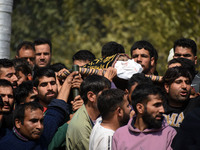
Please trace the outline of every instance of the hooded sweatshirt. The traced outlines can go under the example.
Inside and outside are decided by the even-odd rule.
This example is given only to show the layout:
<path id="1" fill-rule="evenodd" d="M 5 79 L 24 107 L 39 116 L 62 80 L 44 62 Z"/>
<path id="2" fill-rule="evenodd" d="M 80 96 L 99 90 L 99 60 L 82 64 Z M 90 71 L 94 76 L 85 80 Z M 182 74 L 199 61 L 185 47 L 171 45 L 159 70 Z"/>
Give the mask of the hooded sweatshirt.
<path id="1" fill-rule="evenodd" d="M 136 119 L 132 118 L 134 119 L 130 119 L 127 125 L 120 128 L 114 133 L 112 146 L 112 150 L 158 150 L 172 150 L 171 145 L 173 139 L 176 134 L 176 130 L 171 127 L 168 125 L 167 124 L 165 120 L 162 123 L 162 127 L 158 129 L 145 129 L 144 131 L 140 131 L 140 130 L 134 127 L 134 120 Z"/>

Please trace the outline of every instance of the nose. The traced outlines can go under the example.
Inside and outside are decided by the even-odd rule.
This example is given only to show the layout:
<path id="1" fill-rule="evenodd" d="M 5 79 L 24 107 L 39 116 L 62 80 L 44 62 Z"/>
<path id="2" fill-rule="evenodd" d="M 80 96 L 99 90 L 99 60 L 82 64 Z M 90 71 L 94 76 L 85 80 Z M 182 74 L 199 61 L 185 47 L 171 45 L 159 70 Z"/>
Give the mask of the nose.
<path id="1" fill-rule="evenodd" d="M 14 74 L 13 75 L 12 80 L 13 82 L 17 82 L 18 80 L 17 76 Z"/>
<path id="2" fill-rule="evenodd" d="M 37 129 L 43 130 L 41 129 L 43 129 L 43 125 L 39 120 L 37 124 Z"/>
<path id="3" fill-rule="evenodd" d="M 164 109 L 163 105 L 161 106 L 160 107 L 159 112 L 163 114 L 164 113 Z"/>
<path id="4" fill-rule="evenodd" d="M 3 101 L 7 103 L 9 102 L 9 99 L 7 95 L 3 97 Z"/>
<path id="5" fill-rule="evenodd" d="M 43 55 L 42 53 L 40 56 L 40 59 L 44 59 L 45 57 L 44 53 Z"/>
<path id="6" fill-rule="evenodd" d="M 142 60 L 142 59 L 141 55 L 138 55 L 137 60 L 137 62 L 141 62 Z"/>
<path id="7" fill-rule="evenodd" d="M 181 85 L 182 88 L 186 88 L 187 86 L 187 85 L 184 81 Z"/>
<path id="8" fill-rule="evenodd" d="M 47 86 L 48 90 L 52 90 L 52 86 L 49 82 L 48 84 L 48 88 Z"/>

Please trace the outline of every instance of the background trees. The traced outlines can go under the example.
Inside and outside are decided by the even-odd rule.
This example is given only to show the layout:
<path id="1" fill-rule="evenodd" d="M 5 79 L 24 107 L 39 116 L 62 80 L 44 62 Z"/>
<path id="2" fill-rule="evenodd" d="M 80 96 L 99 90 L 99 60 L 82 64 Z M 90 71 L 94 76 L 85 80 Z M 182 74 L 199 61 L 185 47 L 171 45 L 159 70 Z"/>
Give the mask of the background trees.
<path id="1" fill-rule="evenodd" d="M 166 69 L 165 67 L 169 50 L 171 49 L 175 40 L 181 37 L 191 38 L 196 41 L 199 48 L 200 44 L 200 0 L 185 0 L 181 1 L 177 0 L 158 0 L 154 1 L 140 0 L 81 0 L 61 0 L 57 1 L 53 0 L 30 0 L 32 1 L 15 0 L 14 5 L 12 19 L 12 35 L 11 42 L 12 58 L 14 55 L 17 44 L 23 40 L 33 40 L 39 37 L 47 37 L 53 42 L 53 62 L 63 62 L 69 67 L 71 67 L 71 56 L 77 51 L 81 49 L 86 49 L 90 50 L 99 58 L 102 45 L 109 41 L 115 41 L 123 45 L 126 49 L 126 53 L 130 55 L 130 48 L 135 41 L 144 39 L 152 43 L 158 51 L 159 55 L 157 70 L 162 75 Z"/>

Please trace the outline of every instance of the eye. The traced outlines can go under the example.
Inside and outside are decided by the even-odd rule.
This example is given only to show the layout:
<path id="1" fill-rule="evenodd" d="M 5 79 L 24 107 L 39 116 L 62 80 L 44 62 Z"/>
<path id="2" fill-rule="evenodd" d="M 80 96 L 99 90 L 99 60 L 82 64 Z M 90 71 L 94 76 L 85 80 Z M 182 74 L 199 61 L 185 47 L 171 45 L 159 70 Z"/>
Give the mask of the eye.
<path id="1" fill-rule="evenodd" d="M 40 85 L 41 87 L 45 87 L 49 84 L 46 82 L 42 83 Z"/>
<path id="2" fill-rule="evenodd" d="M 137 55 L 132 55 L 132 58 L 137 58 L 139 56 Z"/>
<path id="3" fill-rule="evenodd" d="M 56 81 L 51 81 L 50 83 L 51 85 L 55 85 L 56 83 Z"/>

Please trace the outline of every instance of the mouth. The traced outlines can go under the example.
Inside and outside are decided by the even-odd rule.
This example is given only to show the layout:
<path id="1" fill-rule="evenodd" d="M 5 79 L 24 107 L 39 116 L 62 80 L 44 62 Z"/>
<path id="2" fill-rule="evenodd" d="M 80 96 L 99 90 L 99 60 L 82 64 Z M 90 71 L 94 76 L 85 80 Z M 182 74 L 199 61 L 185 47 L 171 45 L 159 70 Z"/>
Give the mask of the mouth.
<path id="1" fill-rule="evenodd" d="M 55 96 L 55 93 L 47 93 L 46 96 L 50 97 Z"/>
<path id="2" fill-rule="evenodd" d="M 186 91 L 181 91 L 180 94 L 181 96 L 186 97 L 188 94 L 188 92 Z"/>

